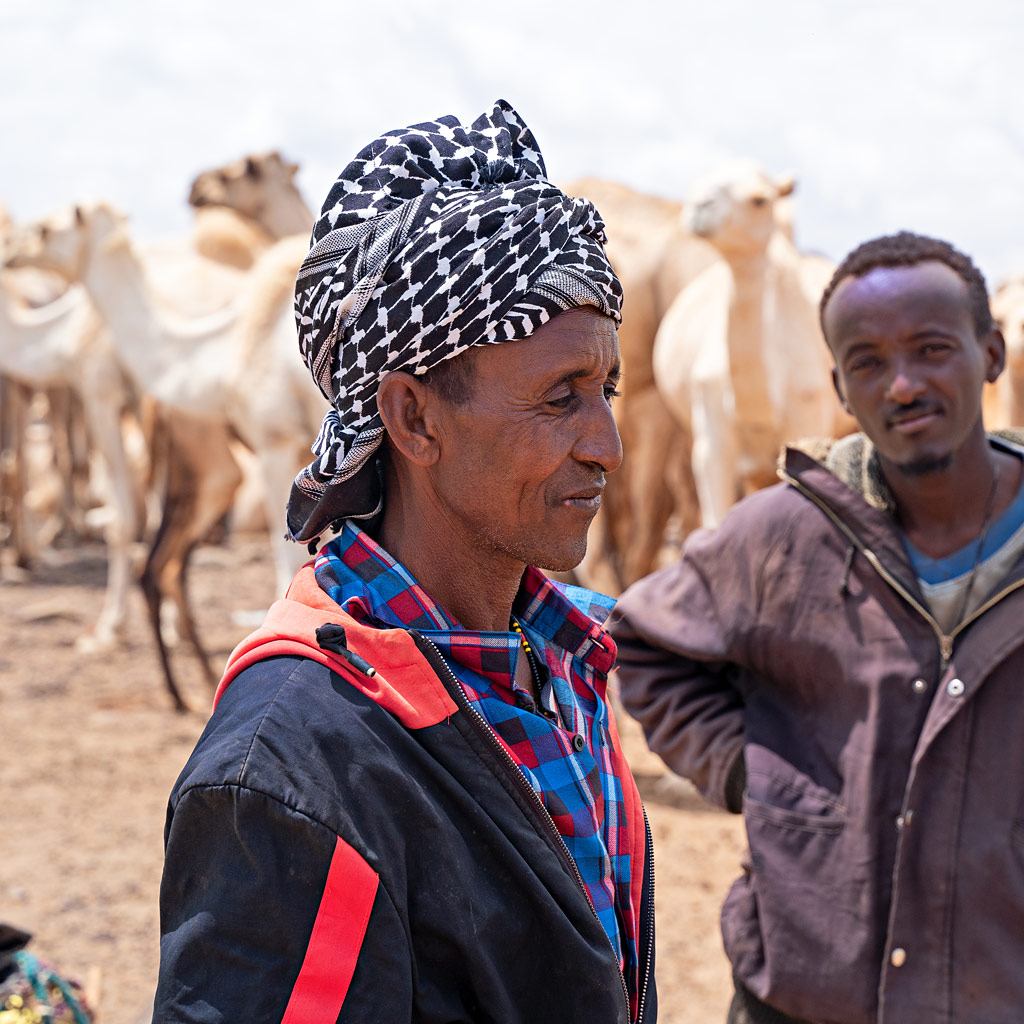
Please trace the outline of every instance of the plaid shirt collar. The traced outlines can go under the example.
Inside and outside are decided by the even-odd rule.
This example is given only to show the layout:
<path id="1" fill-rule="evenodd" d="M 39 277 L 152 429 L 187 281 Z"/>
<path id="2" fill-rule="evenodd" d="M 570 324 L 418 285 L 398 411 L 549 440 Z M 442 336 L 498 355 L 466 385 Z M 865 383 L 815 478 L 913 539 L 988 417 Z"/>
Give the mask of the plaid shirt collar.
<path id="1" fill-rule="evenodd" d="M 355 619 L 385 627 L 413 629 L 426 633 L 454 633 L 467 639 L 500 636 L 466 629 L 419 585 L 413 576 L 368 534 L 349 519 L 337 536 L 320 551 L 315 563 L 315 575 L 321 587 Z M 614 665 L 616 647 L 603 625 L 615 603 L 613 599 L 586 589 L 549 580 L 539 569 L 527 567 L 512 612 L 524 627 L 583 663 L 604 678 Z M 515 667 L 511 651 L 518 649 L 518 638 L 512 637 L 507 665 L 489 667 L 485 674 L 506 687 L 510 687 Z"/>

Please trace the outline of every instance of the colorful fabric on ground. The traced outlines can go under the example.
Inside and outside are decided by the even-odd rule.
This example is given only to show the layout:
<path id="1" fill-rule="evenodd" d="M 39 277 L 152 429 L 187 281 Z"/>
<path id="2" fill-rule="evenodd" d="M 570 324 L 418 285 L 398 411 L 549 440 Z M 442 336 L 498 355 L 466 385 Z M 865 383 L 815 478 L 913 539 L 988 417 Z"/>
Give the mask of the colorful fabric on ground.
<path id="1" fill-rule="evenodd" d="M 501 101 L 467 127 L 452 115 L 389 132 L 362 150 L 336 180 L 313 230 L 312 247 L 297 275 L 295 305 L 301 353 L 319 387 L 332 405 L 313 448 L 316 460 L 296 478 L 288 508 L 288 529 L 294 540 L 309 541 L 343 518 L 373 516 L 383 501 L 375 455 L 384 432 L 375 400 L 381 375 L 398 368 L 418 375 L 472 346 L 526 338 L 560 311 L 589 304 L 619 321 L 622 290 L 604 252 L 604 223 L 589 200 L 569 197 L 547 181 L 544 162 L 532 133 L 508 103 Z"/>
<path id="2" fill-rule="evenodd" d="M 82 988 L 77 982 L 58 973 L 46 963 L 24 949 L 13 954 L 9 971 L 0 978 L 0 1024 L 90 1024 L 95 1018 L 84 997 Z"/>
<path id="3" fill-rule="evenodd" d="M 515 681 L 516 662 L 523 648 L 517 632 L 478 632 L 465 629 L 424 591 L 406 569 L 350 521 L 338 536 L 321 550 L 314 566 L 319 585 L 355 619 L 385 627 L 415 629 L 435 643 L 475 710 L 489 723 L 549 812 L 575 862 L 588 895 L 630 982 L 636 977 L 636 941 L 630 904 L 630 871 L 621 783 L 611 768 L 608 704 L 603 699 L 606 677 L 615 661 L 614 643 L 600 625 L 614 602 L 590 591 L 555 584 L 536 569 L 527 569 L 513 611 L 535 655 L 541 678 L 541 709 Z"/>

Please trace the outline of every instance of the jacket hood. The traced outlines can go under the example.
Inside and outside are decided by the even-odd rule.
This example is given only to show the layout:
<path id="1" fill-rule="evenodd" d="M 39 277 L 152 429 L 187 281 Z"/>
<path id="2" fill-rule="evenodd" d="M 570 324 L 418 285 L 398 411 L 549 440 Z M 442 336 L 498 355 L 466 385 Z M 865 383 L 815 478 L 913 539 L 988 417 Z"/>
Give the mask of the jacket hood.
<path id="1" fill-rule="evenodd" d="M 297 573 L 284 598 L 271 606 L 262 625 L 237 645 L 231 654 L 214 698 L 214 708 L 229 685 L 243 670 L 264 659 L 281 655 L 304 656 L 327 666 L 412 729 L 438 724 L 457 710 L 456 705 L 408 632 L 400 629 L 381 629 L 361 624 L 346 613 L 318 586 L 311 560 Z M 325 625 L 341 626 L 344 631 L 343 645 L 368 667 L 364 672 L 348 658 L 320 645 L 316 631 Z M 400 685 L 391 683 L 392 679 L 401 681 Z"/>
<path id="2" fill-rule="evenodd" d="M 799 452 L 820 464 L 849 487 L 861 495 L 869 505 L 891 516 L 895 511 L 895 504 L 882 472 L 874 445 L 864 433 L 857 433 L 838 439 L 804 439 L 781 451 L 779 463 L 779 476 L 785 479 L 800 471 L 801 461 L 790 458 L 793 453 Z M 988 437 L 1000 447 L 1009 448 L 1024 458 L 1024 428 L 1008 428 L 989 432 Z"/>

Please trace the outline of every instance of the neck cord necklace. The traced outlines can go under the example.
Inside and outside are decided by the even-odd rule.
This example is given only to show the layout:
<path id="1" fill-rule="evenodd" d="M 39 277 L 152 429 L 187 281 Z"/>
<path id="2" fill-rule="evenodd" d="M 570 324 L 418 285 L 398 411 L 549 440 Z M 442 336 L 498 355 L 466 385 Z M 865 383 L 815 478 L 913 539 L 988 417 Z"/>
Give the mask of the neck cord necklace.
<path id="1" fill-rule="evenodd" d="M 534 653 L 524 632 L 517 618 L 513 615 L 510 619 L 511 628 L 520 636 L 528 661 L 538 701 L 540 694 L 540 677 L 538 668 L 535 661 Z"/>
<path id="2" fill-rule="evenodd" d="M 993 514 L 1000 475 L 1000 467 L 997 461 L 993 463 L 993 481 L 987 501 L 984 518 L 975 553 L 974 562 L 967 581 L 958 615 L 955 624 L 958 625 L 963 622 L 968 610 L 969 602 L 976 576 L 982 560 L 983 551 Z"/>

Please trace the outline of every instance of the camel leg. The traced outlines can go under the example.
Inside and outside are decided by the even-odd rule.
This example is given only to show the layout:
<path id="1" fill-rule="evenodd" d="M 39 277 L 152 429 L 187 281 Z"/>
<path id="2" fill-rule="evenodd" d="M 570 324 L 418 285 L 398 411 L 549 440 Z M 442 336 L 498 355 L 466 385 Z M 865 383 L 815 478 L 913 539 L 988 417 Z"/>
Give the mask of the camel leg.
<path id="1" fill-rule="evenodd" d="M 633 399 L 633 412 L 636 424 L 643 424 L 643 434 L 631 448 L 632 462 L 629 479 L 632 495 L 631 505 L 633 511 L 630 543 L 624 548 L 623 567 L 624 584 L 629 585 L 653 570 L 664 541 L 666 527 L 673 511 L 674 501 L 667 477 L 667 466 L 675 456 L 682 432 L 655 387 L 650 387 Z"/>
<path id="2" fill-rule="evenodd" d="M 180 518 L 188 518 L 188 508 L 174 505 L 174 500 L 169 497 L 164 506 L 164 512 L 139 581 L 145 600 L 151 629 L 167 688 L 176 711 L 183 712 L 189 710 L 178 688 L 161 628 L 161 607 L 164 587 L 163 579 L 166 574 L 179 575 L 184 561 L 184 555 L 179 550 L 183 541 L 175 527 Z"/>
<path id="3" fill-rule="evenodd" d="M 46 389 L 54 461 L 61 481 L 60 503 L 57 515 L 59 524 L 55 538 L 78 539 L 86 536 L 85 514 L 88 474 L 87 467 L 82 468 L 81 447 L 76 436 L 74 403 L 70 386 L 62 385 Z"/>
<path id="4" fill-rule="evenodd" d="M 16 565 L 22 569 L 30 568 L 38 554 L 26 520 L 24 499 L 26 491 L 24 448 L 28 417 L 28 389 L 4 375 L 0 380 L 0 465 L 0 516 L 7 529 L 7 535 L 14 552 Z"/>
<path id="5" fill-rule="evenodd" d="M 173 601 L 178 611 L 178 627 L 191 646 L 210 689 L 216 688 L 217 680 L 196 628 L 187 595 L 187 570 L 189 558 L 196 545 L 229 508 L 241 479 L 240 471 L 230 449 L 227 429 L 221 424 L 173 413 L 166 416 L 164 426 L 167 441 L 164 461 L 166 476 L 165 497 L 161 521 L 140 580 L 146 600 L 151 625 L 166 683 L 178 710 L 186 709 L 176 684 L 161 626 L 161 606 L 165 600 Z"/>
<path id="6" fill-rule="evenodd" d="M 79 395 L 91 440 L 106 464 L 110 493 L 111 513 L 103 527 L 108 555 L 108 575 L 104 604 L 90 636 L 81 638 L 75 646 L 88 651 L 110 649 L 126 617 L 131 573 L 131 545 L 137 530 L 136 489 L 125 451 L 121 422 L 121 412 L 125 397 L 117 364 L 99 365 L 90 364 Z"/>
<path id="7" fill-rule="evenodd" d="M 264 487 L 264 499 L 269 533 L 274 559 L 277 597 L 283 596 L 296 572 L 309 557 L 307 550 L 303 545 L 294 543 L 285 538 L 285 508 L 298 463 L 295 445 L 289 442 L 280 444 L 255 452 Z"/>
<path id="8" fill-rule="evenodd" d="M 738 456 L 732 421 L 727 412 L 720 382 L 711 381 L 695 386 L 691 410 L 691 418 L 693 438 L 692 467 L 700 506 L 702 527 L 712 528 L 718 525 L 739 496 L 737 490 L 737 464 Z"/>

